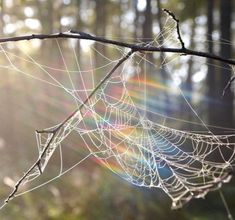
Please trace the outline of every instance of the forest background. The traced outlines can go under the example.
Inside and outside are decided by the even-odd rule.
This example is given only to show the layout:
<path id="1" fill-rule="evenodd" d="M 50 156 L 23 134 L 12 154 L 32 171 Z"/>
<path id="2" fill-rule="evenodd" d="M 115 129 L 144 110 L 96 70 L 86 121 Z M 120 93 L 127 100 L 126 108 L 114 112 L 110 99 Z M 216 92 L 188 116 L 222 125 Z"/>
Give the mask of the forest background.
<path id="1" fill-rule="evenodd" d="M 47 34 L 67 31 L 72 29 L 126 42 L 149 41 L 163 29 L 167 16 L 161 9 L 166 8 L 174 12 L 180 21 L 182 36 L 187 46 L 192 49 L 217 54 L 225 58 L 234 58 L 235 26 L 235 14 L 232 0 L 113 0 L 57 0 L 53 1 L 37 0 L 1 0 L 0 23 L 0 31 L 1 37 L 17 36 L 34 33 L 43 33 Z M 127 183 L 111 172 L 98 164 L 96 160 L 88 160 L 65 176 L 45 187 L 20 197 L 0 212 L 0 219 L 59 219 L 80 220 L 103 219 L 149 220 L 154 219 L 226 219 L 226 212 L 218 192 L 209 193 L 205 199 L 193 200 L 182 209 L 175 211 L 170 211 L 171 201 L 160 189 L 149 189 L 137 187 Z M 3 199 L 13 178 L 15 180 L 23 170 L 29 166 L 35 155 L 35 143 L 34 130 L 52 125 L 73 108 L 66 103 L 63 97 L 52 88 L 40 86 L 35 82 L 28 80 L 21 76 L 1 70 L 0 81 L 0 133 L 1 169 L 0 176 L 2 181 L 0 189 L 0 194 Z M 182 58 L 183 61 L 170 68 L 171 72 L 164 69 L 160 71 L 158 80 L 169 87 L 167 92 L 169 97 L 161 102 L 161 106 L 156 106 L 161 112 L 190 121 L 197 121 L 193 115 L 189 113 L 183 100 L 172 95 L 170 91 L 172 87 L 179 86 L 187 96 L 189 101 L 206 124 L 230 128 L 234 128 L 234 86 L 227 90 L 222 99 L 223 91 L 231 76 L 231 68 L 213 60 L 207 60 L 202 66 L 197 57 L 188 56 Z M 54 49 L 55 45 L 46 41 L 37 46 L 36 52 L 40 63 L 48 64 L 52 63 L 61 67 L 59 51 Z M 223 191 L 228 204 L 235 216 L 235 194 L 234 179 L 223 187 Z M 68 152 L 65 156 L 67 164 L 84 153 L 78 149 L 76 139 L 68 141 L 64 146 L 76 146 L 76 151 Z M 76 50 L 79 62 L 86 63 L 86 55 L 87 45 L 78 41 Z M 111 53 L 104 44 L 96 44 L 95 49 L 105 56 L 112 57 Z M 162 53 L 159 57 L 149 55 L 148 59 L 160 66 L 164 58 Z M 177 122 L 176 127 L 187 129 L 197 129 L 196 125 L 181 123 Z M 96 53 L 93 61 L 95 66 L 102 66 L 103 59 Z M 65 47 L 62 52 L 69 57 L 69 51 Z M 213 132 L 218 133 L 222 130 L 212 127 Z M 150 71 L 146 76 L 150 78 L 154 76 Z"/>

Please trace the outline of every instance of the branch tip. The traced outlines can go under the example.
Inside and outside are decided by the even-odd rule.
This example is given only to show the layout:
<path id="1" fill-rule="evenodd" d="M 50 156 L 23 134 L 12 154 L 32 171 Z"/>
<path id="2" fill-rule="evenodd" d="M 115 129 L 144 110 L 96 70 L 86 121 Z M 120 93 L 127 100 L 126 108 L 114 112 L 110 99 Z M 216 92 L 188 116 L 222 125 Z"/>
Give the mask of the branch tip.
<path id="1" fill-rule="evenodd" d="M 146 42 L 145 44 L 135 44 L 119 41 L 109 39 L 102 37 L 98 37 L 88 33 L 73 30 L 69 30 L 68 32 L 55 33 L 51 34 L 33 34 L 21 36 L 12 37 L 4 38 L 0 38 L 0 43 L 9 42 L 25 41 L 28 40 L 38 39 L 42 40 L 47 39 L 55 39 L 60 38 L 75 39 L 79 40 L 82 39 L 89 40 L 102 43 L 109 45 L 113 45 L 125 48 L 133 49 L 134 52 L 158 52 L 173 53 L 177 53 L 191 55 L 200 57 L 204 57 L 220 61 L 231 65 L 235 65 L 235 60 L 221 57 L 214 54 L 198 51 L 187 49 L 185 48 L 184 43 L 180 34 L 179 24 L 179 20 L 177 19 L 173 13 L 166 9 L 163 9 L 167 14 L 173 18 L 177 25 L 176 29 L 177 27 L 178 38 L 181 44 L 181 48 L 176 48 L 156 46 L 152 46 L 150 45 L 146 46 Z"/>
<path id="2" fill-rule="evenodd" d="M 232 76 L 230 80 L 228 82 L 223 90 L 222 95 L 221 99 L 222 98 L 223 98 L 227 92 L 228 90 L 231 86 L 233 82 L 234 80 L 235 82 L 235 76 Z"/>
<path id="3" fill-rule="evenodd" d="M 177 31 L 178 39 L 179 40 L 181 44 L 182 50 L 186 50 L 184 42 L 181 36 L 179 24 L 180 22 L 178 18 L 176 17 L 174 13 L 167 9 L 163 9 L 163 11 L 171 17 L 176 23 L 176 27 Z"/>

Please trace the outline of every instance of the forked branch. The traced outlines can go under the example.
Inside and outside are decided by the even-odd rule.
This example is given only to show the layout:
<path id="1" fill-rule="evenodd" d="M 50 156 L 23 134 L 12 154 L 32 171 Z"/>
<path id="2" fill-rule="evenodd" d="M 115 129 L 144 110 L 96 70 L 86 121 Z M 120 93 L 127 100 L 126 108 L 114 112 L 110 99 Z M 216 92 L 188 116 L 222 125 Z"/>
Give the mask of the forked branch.
<path id="1" fill-rule="evenodd" d="M 177 18 L 176 17 L 172 12 L 166 9 L 163 9 L 163 11 L 167 13 L 171 18 L 172 16 L 172 18 L 176 23 L 176 27 L 177 31 L 178 39 L 179 40 L 181 44 L 182 50 L 185 50 L 186 49 L 185 46 L 184 42 L 181 36 L 179 24 L 179 19 Z"/>
<path id="2" fill-rule="evenodd" d="M 52 134 L 48 142 L 44 147 L 38 158 L 34 163 L 28 170 L 19 180 L 15 185 L 13 191 L 9 195 L 0 208 L 3 207 L 11 200 L 15 197 L 19 189 L 19 188 L 28 177 L 33 170 L 38 169 L 39 175 L 43 173 L 43 171 L 41 168 L 41 163 L 44 156 L 47 152 L 51 145 L 55 139 L 59 131 L 63 128 L 66 123 L 78 113 L 82 114 L 82 110 L 88 103 L 93 96 L 102 85 L 110 78 L 117 68 L 121 66 L 132 54 L 139 51 L 140 52 L 144 51 L 155 52 L 178 53 L 186 55 L 191 55 L 201 57 L 208 58 L 220 61 L 228 64 L 235 65 L 235 60 L 223 58 L 214 54 L 192 50 L 185 48 L 185 45 L 180 33 L 179 21 L 171 11 L 165 9 L 164 11 L 176 22 L 176 27 L 179 40 L 181 44 L 181 48 L 170 48 L 159 46 L 161 47 L 152 46 L 147 43 L 139 44 L 134 44 L 117 41 L 96 36 L 87 33 L 74 31 L 72 30 L 68 32 L 63 33 L 49 34 L 37 34 L 14 37 L 4 38 L 0 39 L 0 43 L 7 42 L 13 42 L 27 40 L 38 39 L 42 40 L 45 39 L 49 39 L 68 38 L 89 40 L 102 43 L 114 45 L 127 48 L 131 50 L 125 56 L 121 58 L 118 62 L 104 78 L 100 82 L 95 88 L 81 105 L 61 123 L 58 126 L 51 130 L 36 131 L 41 134 L 45 133 Z M 231 79 L 228 86 L 231 84 L 234 79 Z"/>
<path id="3" fill-rule="evenodd" d="M 0 38 L 0 43 L 8 42 L 12 42 L 28 40 L 39 39 L 41 40 L 46 39 L 57 39 L 61 38 L 76 39 L 80 39 L 87 40 L 104 43 L 105 44 L 109 44 L 118 46 L 128 48 L 134 51 L 139 51 L 154 52 L 177 53 L 186 55 L 190 55 L 207 58 L 220 61 L 231 65 L 235 65 L 235 60 L 231 59 L 227 59 L 217 55 L 209 53 L 198 51 L 193 50 L 185 48 L 185 45 L 180 34 L 179 25 L 178 20 L 174 20 L 177 22 L 177 27 L 178 38 L 181 44 L 181 48 L 175 48 L 159 46 L 154 46 L 147 44 L 149 43 L 136 44 L 128 43 L 109 39 L 102 37 L 96 36 L 83 32 L 71 30 L 67 32 L 51 34 L 36 34 L 14 37 L 4 38 Z M 172 17 L 173 14 L 174 13 L 168 11 Z"/>
<path id="4" fill-rule="evenodd" d="M 100 82 L 95 88 L 81 105 L 58 126 L 51 130 L 49 130 L 35 131 L 38 133 L 48 133 L 52 135 L 50 139 L 40 154 L 38 158 L 34 163 L 28 170 L 18 181 L 15 185 L 13 190 L 5 200 L 3 204 L 0 208 L 0 209 L 4 207 L 8 202 L 14 198 L 17 193 L 19 189 L 19 188 L 28 177 L 32 171 L 38 168 L 40 175 L 42 174 L 41 163 L 42 160 L 45 155 L 56 137 L 58 133 L 62 128 L 73 116 L 79 112 L 82 114 L 82 110 L 97 91 L 99 89 L 100 89 L 103 84 L 110 78 L 117 68 L 123 64 L 123 63 L 136 51 L 132 50 L 131 51 L 127 53 L 124 57 L 121 58 L 118 62 L 108 73 Z"/>

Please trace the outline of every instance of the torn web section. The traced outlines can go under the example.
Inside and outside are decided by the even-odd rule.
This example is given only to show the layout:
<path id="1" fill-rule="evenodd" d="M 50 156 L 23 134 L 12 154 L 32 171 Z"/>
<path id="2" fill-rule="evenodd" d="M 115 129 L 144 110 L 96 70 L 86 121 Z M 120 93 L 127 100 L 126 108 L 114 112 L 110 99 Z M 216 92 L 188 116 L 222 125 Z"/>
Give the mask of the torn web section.
<path id="1" fill-rule="evenodd" d="M 65 138 L 74 130 L 75 130 L 78 123 L 82 120 L 82 116 L 80 110 L 77 110 L 64 124 L 60 124 L 56 126 L 46 129 L 42 131 L 37 131 L 36 134 L 37 143 L 39 155 L 37 164 L 28 174 L 24 182 L 28 182 L 33 180 L 43 173 L 51 157 L 55 151 L 60 145 Z"/>
<path id="2" fill-rule="evenodd" d="M 76 101 L 78 106 L 81 106 L 86 99 L 93 90 L 97 84 L 94 79 L 94 74 L 95 70 L 92 66 L 92 63 L 90 63 L 90 69 L 87 62 L 85 72 L 84 67 L 80 67 L 78 61 L 77 64 L 78 70 L 71 70 L 65 63 L 67 62 L 65 57 L 63 57 L 63 53 L 61 49 L 61 51 L 62 60 L 66 66 L 59 69 L 51 66 L 47 66 L 39 63 L 32 57 L 22 51 L 25 57 L 22 58 L 23 62 L 27 62 L 32 65 L 35 69 L 35 75 L 44 75 L 48 77 L 53 83 L 46 81 L 47 85 L 51 85 L 67 93 L 73 97 Z M 36 132 L 38 147 L 39 157 L 36 164 L 31 167 L 26 173 L 23 177 L 24 182 L 28 182 L 33 180 L 43 173 L 48 163 L 56 149 L 60 146 L 61 142 L 70 134 L 72 130 L 75 130 L 77 124 L 81 120 L 80 115 L 81 117 L 79 110 L 77 114 L 73 115 L 66 123 L 62 122 L 64 124 L 58 124 L 58 125 L 44 130 L 40 132 Z M 41 82 L 45 82 L 39 77 L 35 77 L 30 74 L 24 69 L 17 63 L 16 65 L 9 65 L 12 69 L 19 73 L 25 74 L 33 79 L 40 80 Z M 104 71 L 101 72 L 109 72 L 113 65 L 111 60 L 108 64 L 104 66 L 100 66 L 97 68 Z M 5 51 L 4 57 L 8 58 L 6 61 L 11 63 L 11 60 L 16 56 Z M 71 103 L 66 105 L 63 103 L 69 103 L 67 102 L 61 102 L 61 106 L 67 106 L 71 105 Z M 71 81 L 75 81 L 76 80 L 80 83 L 71 83 Z M 63 107 L 58 109 L 64 111 Z M 16 59 L 21 59 L 21 57 L 16 57 Z M 65 81 L 68 76 L 69 80 Z M 50 102 L 52 105 L 56 103 Z M 56 94 L 53 98 L 58 96 Z M 60 48 L 58 43 L 59 50 Z"/>

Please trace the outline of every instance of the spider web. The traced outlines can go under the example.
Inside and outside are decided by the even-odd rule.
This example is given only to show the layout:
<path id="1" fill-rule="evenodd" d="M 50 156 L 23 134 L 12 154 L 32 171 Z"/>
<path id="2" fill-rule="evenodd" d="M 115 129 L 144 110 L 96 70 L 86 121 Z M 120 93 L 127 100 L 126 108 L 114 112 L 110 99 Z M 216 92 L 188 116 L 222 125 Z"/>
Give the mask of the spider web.
<path id="1" fill-rule="evenodd" d="M 96 79 L 97 70 L 108 73 L 121 57 L 125 56 L 127 52 L 122 48 L 110 46 L 118 54 L 117 59 L 112 60 L 95 49 L 94 45 L 90 46 L 92 52 L 98 54 L 106 60 L 106 65 L 82 71 L 74 47 L 74 41 L 71 41 L 71 50 L 78 67 L 74 72 L 67 67 L 66 59 L 63 53 L 62 44 L 58 40 L 54 40 L 58 48 L 64 68 L 56 68 L 40 64 L 31 56 L 19 48 L 21 56 L 11 52 L 8 46 L 0 45 L 1 53 L 5 58 L 7 65 L 1 65 L 2 69 L 12 70 L 17 73 L 22 74 L 50 85 L 60 88 L 72 97 L 78 108 L 65 123 L 60 123 L 55 126 L 36 132 L 39 159 L 39 163 L 25 176 L 24 183 L 34 180 L 44 172 L 54 152 L 59 149 L 61 157 L 61 167 L 59 175 L 40 185 L 15 195 L 18 196 L 42 186 L 66 173 L 89 157 L 93 156 L 99 159 L 104 165 L 127 181 L 137 186 L 161 188 L 172 200 L 172 208 L 179 208 L 193 198 L 204 197 L 208 191 L 220 188 L 221 184 L 230 180 L 232 171 L 235 151 L 234 134 L 213 135 L 209 129 L 186 99 L 182 91 L 178 89 L 204 130 L 198 133 L 171 128 L 161 121 L 168 116 L 163 116 L 156 111 L 154 121 L 148 115 L 148 93 L 147 72 L 142 76 L 139 71 L 143 62 L 150 64 L 156 69 L 161 68 L 157 65 L 152 63 L 142 53 L 136 53 L 121 66 L 101 85 L 90 99 L 84 105 L 84 101 L 97 86 Z M 61 144 L 73 131 L 84 141 L 79 145 L 85 145 L 89 152 L 88 155 L 67 170 L 63 170 L 63 159 Z M 167 18 L 163 31 L 148 45 L 163 46 L 180 46 L 175 35 L 175 22 Z M 28 72 L 21 66 L 17 66 L 17 59 L 32 65 L 40 72 L 39 76 Z M 64 73 L 69 79 L 69 87 L 62 83 L 50 72 Z M 170 55 L 165 58 L 163 65 L 167 67 L 180 55 Z M 73 73 L 79 74 L 79 87 L 78 89 L 72 77 Z M 138 83 L 137 89 L 130 85 L 134 78 Z M 158 40 L 161 34 L 164 39 L 163 45 L 159 45 Z M 40 74 L 46 75 L 48 79 L 43 78 Z M 118 172 L 112 167 L 119 167 Z M 93 79 L 87 78 L 87 73 Z"/>

